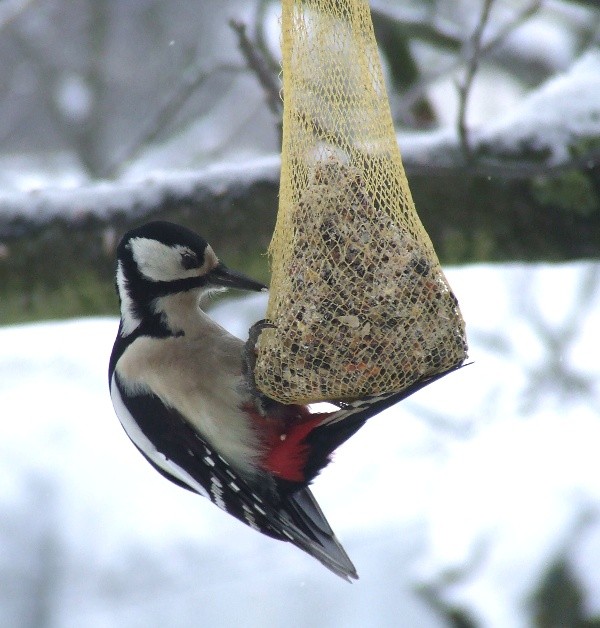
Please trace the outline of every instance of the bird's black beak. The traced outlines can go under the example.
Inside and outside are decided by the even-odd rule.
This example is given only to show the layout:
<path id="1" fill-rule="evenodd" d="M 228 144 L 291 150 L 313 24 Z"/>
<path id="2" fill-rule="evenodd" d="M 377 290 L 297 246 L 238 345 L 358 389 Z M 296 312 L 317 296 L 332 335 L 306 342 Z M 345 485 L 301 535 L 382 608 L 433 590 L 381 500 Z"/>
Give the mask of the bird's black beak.
<path id="1" fill-rule="evenodd" d="M 231 270 L 221 263 L 220 263 L 208 274 L 207 278 L 212 285 L 251 291 L 264 292 L 268 291 L 267 286 L 248 277 L 236 271 Z"/>

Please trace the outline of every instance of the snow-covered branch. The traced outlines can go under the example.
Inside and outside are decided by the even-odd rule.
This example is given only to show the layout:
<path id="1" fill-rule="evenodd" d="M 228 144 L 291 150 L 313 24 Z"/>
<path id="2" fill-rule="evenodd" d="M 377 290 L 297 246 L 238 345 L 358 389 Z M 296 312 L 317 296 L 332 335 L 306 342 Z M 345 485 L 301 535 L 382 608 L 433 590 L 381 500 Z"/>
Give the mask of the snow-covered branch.
<path id="1" fill-rule="evenodd" d="M 116 220 L 127 223 L 133 223 L 152 216 L 160 212 L 185 207 L 192 207 L 199 212 L 210 212 L 214 203 L 228 197 L 232 199 L 254 186 L 263 183 L 275 186 L 279 175 L 279 156 L 273 156 L 242 164 L 218 164 L 195 171 L 184 172 L 156 171 L 144 178 L 127 180 L 98 182 L 72 189 L 49 188 L 25 192 L 13 192 L 0 194 L 0 238 L 7 240 L 20 237 L 53 223 L 62 223 L 73 228 L 94 223 L 100 226 L 105 226 Z"/>
<path id="2" fill-rule="evenodd" d="M 485 259 L 524 260 L 599 258 L 600 252 L 600 51 L 589 51 L 565 74 L 554 77 L 495 123 L 469 130 L 470 155 L 466 155 L 456 129 L 405 134 L 398 137 L 416 206 L 443 262 L 462 262 Z M 69 189 L 54 187 L 0 192 L 0 239 L 2 259 L 0 278 L 13 278 L 43 269 L 48 280 L 59 280 L 62 266 L 47 265 L 48 255 L 59 256 L 65 265 L 69 258 L 80 273 L 110 275 L 116 237 L 131 224 L 158 218 L 181 221 L 203 232 L 223 251 L 251 250 L 254 256 L 265 250 L 275 221 L 280 163 L 278 155 L 216 164 L 193 171 L 145 171 L 140 163 L 120 180 L 96 182 Z"/>

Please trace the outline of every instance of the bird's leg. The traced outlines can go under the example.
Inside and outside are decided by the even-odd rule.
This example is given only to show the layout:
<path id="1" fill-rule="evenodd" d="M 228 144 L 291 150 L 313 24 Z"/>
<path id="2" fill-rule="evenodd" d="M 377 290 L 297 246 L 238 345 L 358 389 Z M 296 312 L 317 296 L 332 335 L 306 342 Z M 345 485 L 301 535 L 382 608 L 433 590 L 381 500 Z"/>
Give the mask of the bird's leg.
<path id="1" fill-rule="evenodd" d="M 242 373 L 250 394 L 254 397 L 256 405 L 260 412 L 265 416 L 267 415 L 271 406 L 279 404 L 261 392 L 256 385 L 255 374 L 255 369 L 257 358 L 257 350 L 256 345 L 262 331 L 266 328 L 273 328 L 276 326 L 266 319 L 263 319 L 258 321 L 250 327 L 248 340 L 246 341 L 243 352 Z"/>

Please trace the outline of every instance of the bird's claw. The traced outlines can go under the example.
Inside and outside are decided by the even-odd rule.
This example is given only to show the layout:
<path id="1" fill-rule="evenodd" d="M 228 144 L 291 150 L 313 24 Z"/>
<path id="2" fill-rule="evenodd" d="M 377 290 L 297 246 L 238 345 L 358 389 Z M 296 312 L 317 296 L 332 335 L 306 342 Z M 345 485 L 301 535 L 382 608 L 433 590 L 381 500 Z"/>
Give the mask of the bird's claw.
<path id="1" fill-rule="evenodd" d="M 250 327 L 248 339 L 245 344 L 243 354 L 243 361 L 242 372 L 250 393 L 254 398 L 257 406 L 263 414 L 267 414 L 269 406 L 275 402 L 261 392 L 257 387 L 254 373 L 257 359 L 257 350 L 256 345 L 263 330 L 267 328 L 275 328 L 275 325 L 267 319 L 263 319 L 258 321 Z"/>
<path id="2" fill-rule="evenodd" d="M 261 319 L 252 325 L 249 330 L 249 335 L 248 339 L 246 343 L 246 350 L 250 346 L 255 356 L 256 354 L 256 344 L 263 330 L 267 328 L 274 328 L 276 327 L 272 322 L 267 319 Z"/>

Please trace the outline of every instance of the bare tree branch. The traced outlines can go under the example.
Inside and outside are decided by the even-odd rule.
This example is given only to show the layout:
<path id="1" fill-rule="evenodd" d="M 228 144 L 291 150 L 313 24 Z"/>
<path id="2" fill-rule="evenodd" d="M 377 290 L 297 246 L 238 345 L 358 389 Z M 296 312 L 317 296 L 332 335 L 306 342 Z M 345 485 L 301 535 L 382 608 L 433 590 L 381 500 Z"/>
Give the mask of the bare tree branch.
<path id="1" fill-rule="evenodd" d="M 0 7 L 0 30 L 22 15 L 22 13 L 32 5 L 38 2 L 38 0 L 5 0 Z"/>
<path id="2" fill-rule="evenodd" d="M 107 6 L 104 2 L 92 4 L 95 14 L 93 21 L 95 34 L 92 39 L 94 48 L 90 64 L 85 73 L 85 82 L 94 93 L 95 109 L 94 115 L 88 116 L 84 119 L 73 120 L 66 115 L 55 96 L 57 87 L 64 74 L 64 69 L 55 65 L 44 52 L 38 49 L 37 40 L 26 37 L 16 28 L 9 28 L 10 35 L 22 50 L 25 57 L 39 70 L 38 78 L 43 87 L 39 90 L 40 98 L 44 103 L 46 115 L 50 116 L 52 124 L 60 133 L 65 144 L 73 149 L 80 162 L 90 175 L 98 175 L 101 169 L 101 162 L 97 152 L 98 144 L 97 140 L 102 116 L 97 110 L 102 106 L 102 98 L 104 87 L 104 77 L 101 65 L 104 59 L 103 48 L 106 42 Z"/>
<path id="3" fill-rule="evenodd" d="M 208 69 L 199 64 L 193 64 L 184 72 L 178 85 L 174 92 L 168 92 L 152 115 L 146 119 L 135 140 L 122 150 L 118 154 L 106 167 L 103 173 L 104 177 L 113 177 L 124 163 L 135 158 L 144 147 L 152 143 L 173 119 L 189 99 L 202 85 L 205 81 L 219 72 L 238 73 L 244 71 L 243 67 L 231 64 L 221 63 Z"/>
<path id="4" fill-rule="evenodd" d="M 457 118 L 457 128 L 462 152 L 468 162 L 472 160 L 472 153 L 469 138 L 466 118 L 467 114 L 468 102 L 474 79 L 479 67 L 483 36 L 484 31 L 489 21 L 490 13 L 494 0 L 484 0 L 482 10 L 479 21 L 471 37 L 468 41 L 466 46 L 468 51 L 466 56 L 468 60 L 464 78 L 458 86 L 459 104 Z"/>
<path id="5" fill-rule="evenodd" d="M 399 106 L 395 109 L 395 116 L 404 115 L 424 94 L 432 85 L 444 77 L 450 75 L 458 70 L 469 61 L 464 55 L 458 55 L 456 59 L 449 63 L 444 65 L 438 70 L 425 76 L 402 94 Z M 480 49 L 480 57 L 485 58 L 491 54 L 504 43 L 507 38 L 518 28 L 537 13 L 543 4 L 543 0 L 534 0 L 531 4 L 520 12 L 506 24 L 490 39 L 486 42 L 482 42 Z"/>
<path id="6" fill-rule="evenodd" d="M 219 164 L 186 173 L 161 174 L 159 178 L 151 174 L 143 180 L 97 183 L 76 189 L 46 189 L 33 192 L 0 194 L 0 239 L 19 237 L 31 229 L 37 229 L 56 220 L 77 225 L 92 220 L 106 224 L 119 217 L 125 217 L 128 222 L 147 218 L 169 206 L 192 206 L 201 211 L 220 199 L 237 197 L 252 186 L 264 184 L 276 190 L 278 184 L 280 167 L 279 154 L 242 164 Z M 592 172 L 600 168 L 600 147 L 558 162 L 529 159 L 527 155 L 508 155 L 488 153 L 490 157 L 467 163 L 458 142 L 433 142 L 426 148 L 403 138 L 403 162 L 409 178 L 425 176 L 431 182 L 429 187 L 434 189 L 437 179 L 453 178 L 457 180 L 478 177 L 501 182 L 507 188 L 512 180 L 517 184 L 528 181 L 538 176 L 551 177 L 575 170 Z M 521 204 L 532 203 L 531 199 L 522 199 Z M 472 144 L 471 148 L 477 151 L 477 144 Z"/>
<path id="7" fill-rule="evenodd" d="M 276 74 L 273 71 L 271 63 L 260 49 L 258 45 L 251 41 L 247 34 L 247 26 L 242 22 L 231 19 L 229 23 L 231 27 L 237 35 L 239 46 L 249 68 L 256 76 L 260 84 L 264 91 L 269 108 L 276 116 L 281 117 L 283 108 L 280 92 L 280 84 Z"/>
<path id="8" fill-rule="evenodd" d="M 281 63 L 271 53 L 266 39 L 265 26 L 268 8 L 273 4 L 273 0 L 260 0 L 257 5 L 255 21 L 255 39 L 256 45 L 261 54 L 270 68 L 273 75 L 278 75 L 281 71 Z"/>

